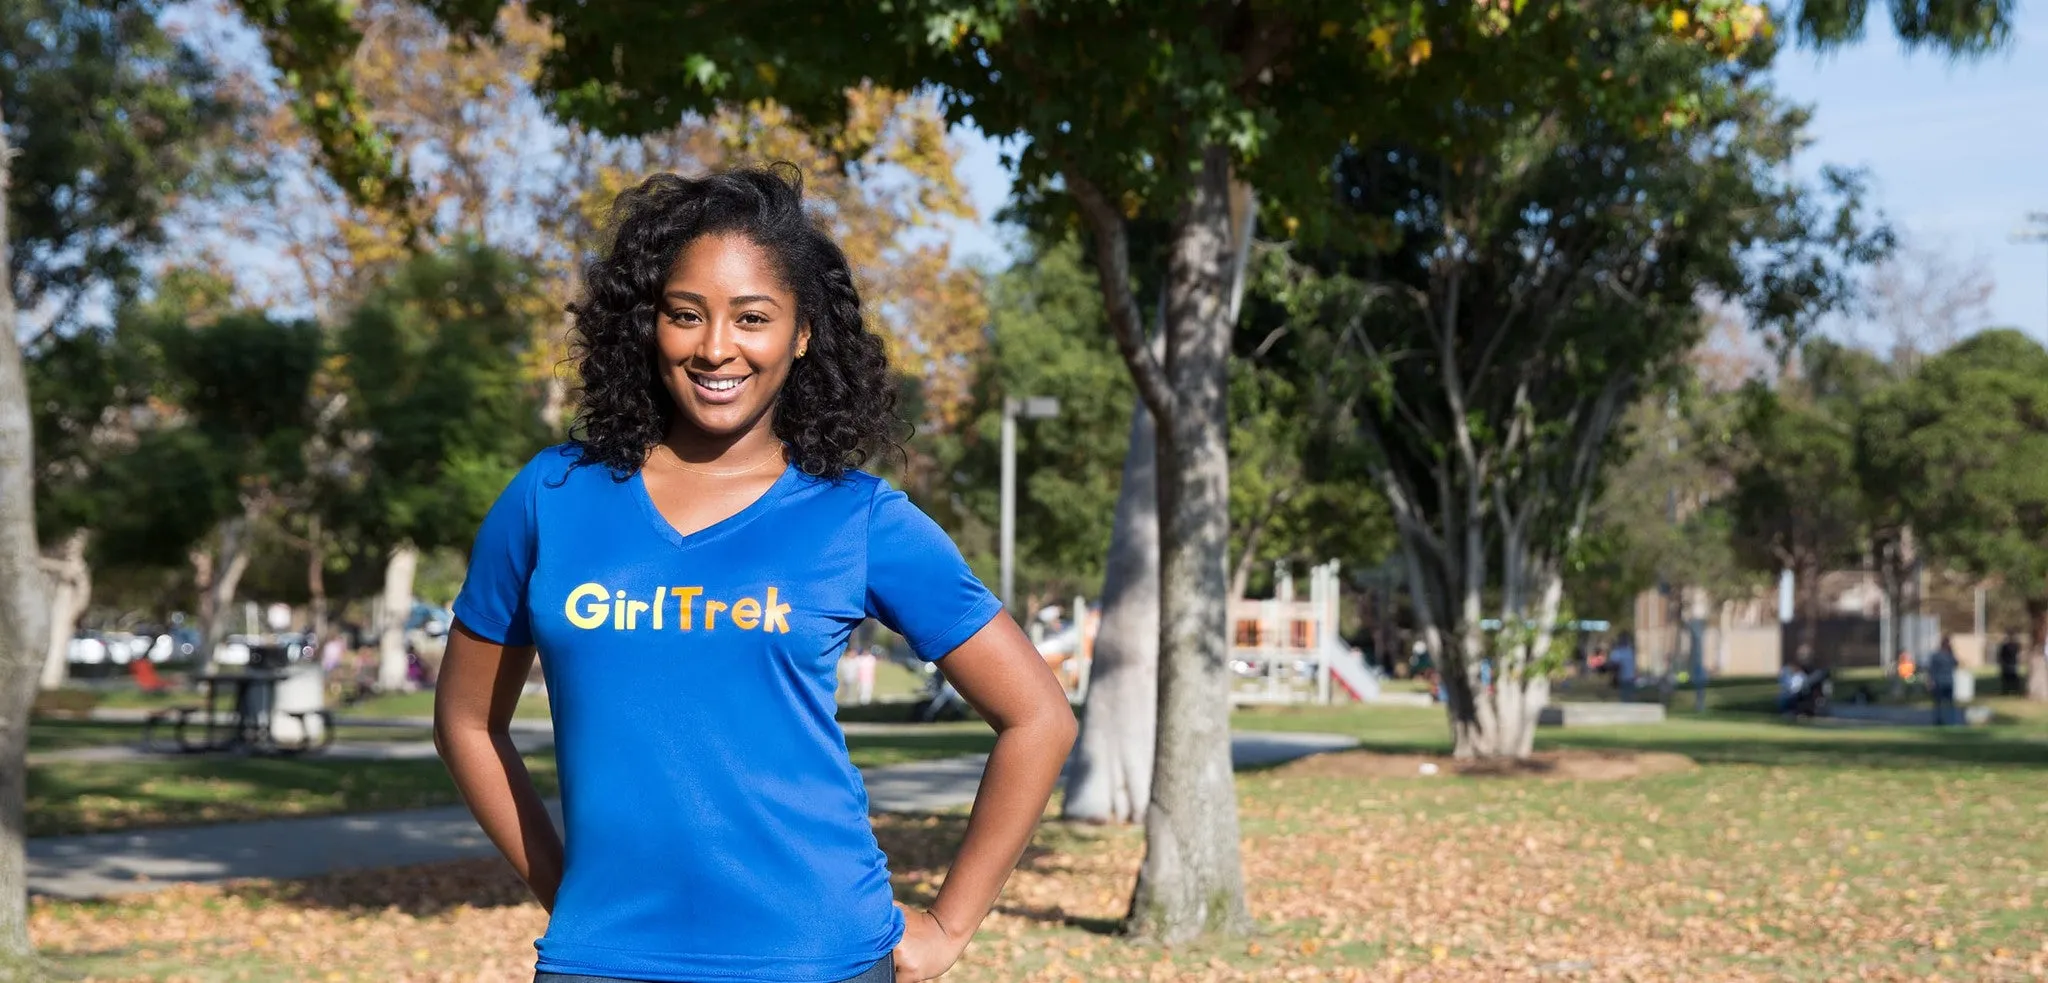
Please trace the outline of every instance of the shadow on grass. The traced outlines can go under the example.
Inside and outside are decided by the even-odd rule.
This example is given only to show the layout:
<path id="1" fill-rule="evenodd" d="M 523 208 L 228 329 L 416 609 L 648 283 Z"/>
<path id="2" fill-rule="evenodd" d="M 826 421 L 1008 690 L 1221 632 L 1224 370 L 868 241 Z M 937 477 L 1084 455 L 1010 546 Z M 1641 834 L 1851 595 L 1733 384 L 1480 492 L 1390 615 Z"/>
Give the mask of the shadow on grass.
<path id="1" fill-rule="evenodd" d="M 33 766 L 28 773 L 28 832 L 32 837 L 297 816 L 445 805 L 458 801 L 457 792 L 439 760 L 371 761 L 306 756 L 277 758 L 209 756 L 138 762 L 53 762 Z M 529 767 L 544 794 L 555 794 L 552 755 L 528 756 Z"/>
<path id="2" fill-rule="evenodd" d="M 364 913 L 393 910 L 415 917 L 430 917 L 464 906 L 483 908 L 518 906 L 533 902 L 529 891 L 502 859 L 493 857 L 393 868 L 341 872 L 290 881 L 229 884 L 222 893 L 251 902 Z M 874 819 L 877 841 L 889 858 L 896 899 L 911 905 L 929 905 L 965 834 L 966 816 L 957 814 L 883 815 Z M 1051 826 L 1026 850 L 1019 867 L 1044 869 L 1064 863 L 1061 841 L 1077 835 Z M 1091 931 L 1115 931 L 1116 923 L 1098 919 L 1073 919 L 1058 911 L 1011 905 L 1000 909 L 1045 924 L 1072 924 Z"/>
<path id="3" fill-rule="evenodd" d="M 876 838 L 890 860 L 897 900 L 912 907 L 928 906 L 935 901 L 937 888 L 958 849 L 966 827 L 966 817 L 958 814 L 930 814 L 922 815 L 891 815 L 875 819 Z M 1047 822 L 1026 849 L 1017 869 L 1054 874 L 1066 868 L 1070 841 L 1087 840 L 1096 834 L 1089 828 Z M 999 897 L 994 910 L 1048 927 L 1071 927 L 1099 935 L 1121 935 L 1122 923 L 1115 919 L 1071 915 L 1057 907 L 1034 906 Z"/>

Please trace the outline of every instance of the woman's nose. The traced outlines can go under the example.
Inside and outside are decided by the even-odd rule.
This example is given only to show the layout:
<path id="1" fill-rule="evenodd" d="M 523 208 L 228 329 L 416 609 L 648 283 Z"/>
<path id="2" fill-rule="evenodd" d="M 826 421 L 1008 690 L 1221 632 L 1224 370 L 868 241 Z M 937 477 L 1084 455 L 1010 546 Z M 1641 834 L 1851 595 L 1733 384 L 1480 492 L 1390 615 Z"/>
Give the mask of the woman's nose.
<path id="1" fill-rule="evenodd" d="M 698 354 L 699 358 L 713 365 L 720 365 L 731 359 L 737 348 L 734 335 L 735 327 L 729 320 L 722 318 L 713 318 L 700 337 Z"/>

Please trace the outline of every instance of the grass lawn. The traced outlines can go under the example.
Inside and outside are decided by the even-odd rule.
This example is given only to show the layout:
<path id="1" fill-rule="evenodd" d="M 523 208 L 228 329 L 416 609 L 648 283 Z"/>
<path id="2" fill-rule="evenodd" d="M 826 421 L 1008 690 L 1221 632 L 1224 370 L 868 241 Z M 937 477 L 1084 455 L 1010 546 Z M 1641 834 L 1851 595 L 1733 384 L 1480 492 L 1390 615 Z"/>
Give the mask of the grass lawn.
<path id="1" fill-rule="evenodd" d="M 1725 714 L 1649 727 L 1544 733 L 1546 745 L 1681 750 L 1704 762 L 1692 771 L 1609 783 L 1497 778 L 1370 778 L 1284 767 L 1239 776 L 1243 855 L 1251 909 L 1264 928 L 1256 938 L 1164 948 L 1131 945 L 1113 934 L 1143 851 L 1138 831 L 1046 824 L 999 906 L 948 981 L 1185 980 L 1884 980 L 2019 981 L 2048 977 L 2048 838 L 2035 834 L 2048 819 L 2047 746 L 2039 719 L 1978 731 L 1830 730 Z M 474 862 L 292 882 L 175 890 L 132 900 L 88 904 L 35 902 L 32 933 L 60 971 L 82 978 L 159 980 L 526 981 L 545 917 L 497 862 Z M 1423 708 L 1240 712 L 1237 727 L 1342 730 L 1384 750 L 1442 748 L 1441 717 Z M 879 818 L 901 900 L 928 902 L 963 830 L 961 816 Z"/>
<path id="2" fill-rule="evenodd" d="M 293 757 L 173 757 L 141 762 L 44 762 L 29 768 L 27 813 L 30 836 L 41 836 L 302 815 L 448 805 L 460 801 L 440 761 L 365 761 L 305 756 Z M 866 768 L 989 750 L 994 737 L 984 724 L 934 724 L 911 733 L 849 736 L 849 752 L 856 767 Z M 52 743 L 75 737 L 137 739 L 140 727 L 38 722 L 32 731 Z M 528 756 L 528 766 L 544 794 L 556 793 L 554 756 L 545 753 Z M 351 728 L 338 736 L 361 732 L 379 739 L 427 739 L 427 733 L 385 728 Z"/>

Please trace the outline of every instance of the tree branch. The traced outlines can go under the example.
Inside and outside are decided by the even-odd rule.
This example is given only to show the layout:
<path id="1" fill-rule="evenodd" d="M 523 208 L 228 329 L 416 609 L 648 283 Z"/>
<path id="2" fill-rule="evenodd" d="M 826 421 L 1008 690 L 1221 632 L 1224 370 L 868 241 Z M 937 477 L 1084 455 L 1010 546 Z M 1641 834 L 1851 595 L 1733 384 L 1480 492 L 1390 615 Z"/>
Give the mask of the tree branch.
<path id="1" fill-rule="evenodd" d="M 1068 188 L 1093 238 L 1095 265 L 1105 305 L 1117 346 L 1147 407 L 1162 427 L 1174 418 L 1175 401 L 1161 365 L 1145 342 L 1141 317 L 1130 283 L 1129 247 L 1124 218 L 1095 185 L 1070 164 L 1061 170 Z"/>

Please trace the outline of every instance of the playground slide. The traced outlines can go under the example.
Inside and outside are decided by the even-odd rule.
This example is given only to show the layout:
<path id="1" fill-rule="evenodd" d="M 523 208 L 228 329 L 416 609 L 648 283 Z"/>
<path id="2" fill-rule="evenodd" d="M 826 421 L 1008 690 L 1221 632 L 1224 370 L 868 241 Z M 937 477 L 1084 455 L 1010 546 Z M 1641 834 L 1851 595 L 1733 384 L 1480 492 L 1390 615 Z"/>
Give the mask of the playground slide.
<path id="1" fill-rule="evenodd" d="M 1326 656 L 1329 660 L 1332 681 L 1353 699 L 1362 702 L 1377 699 L 1380 694 L 1379 676 L 1369 667 L 1359 655 L 1346 648 L 1332 646 Z"/>

